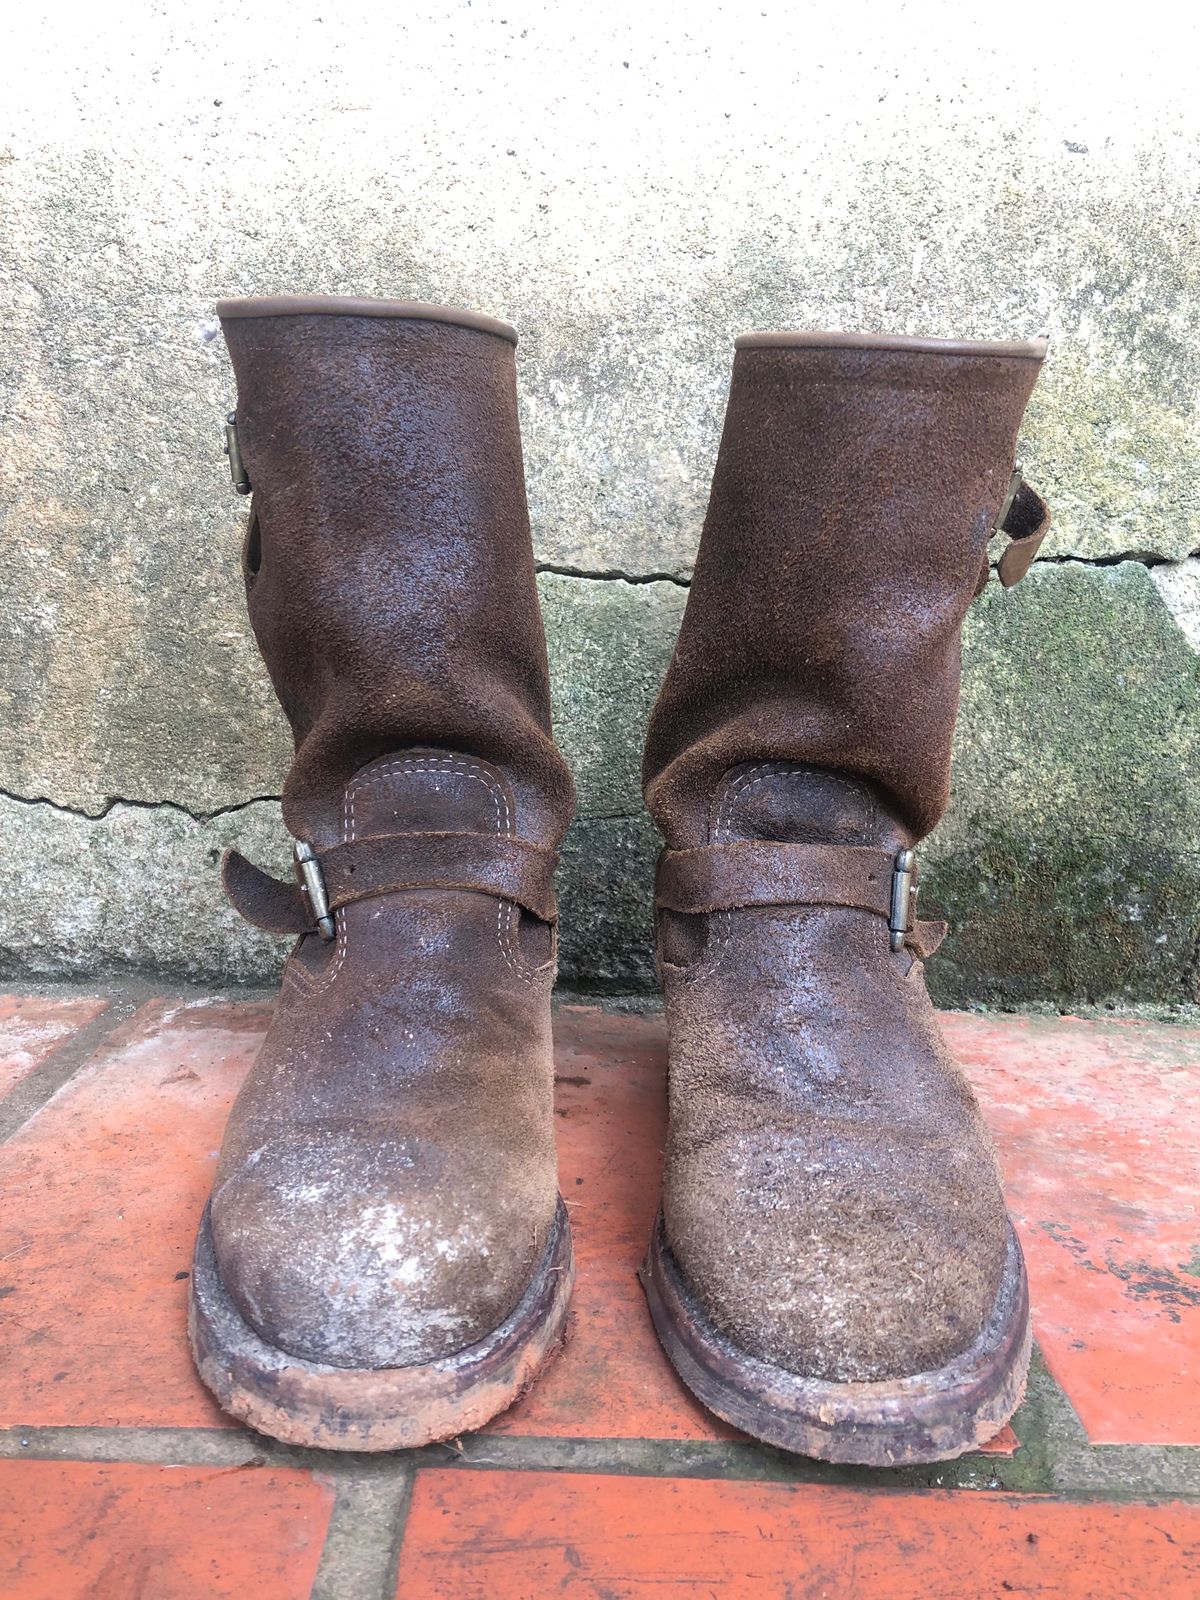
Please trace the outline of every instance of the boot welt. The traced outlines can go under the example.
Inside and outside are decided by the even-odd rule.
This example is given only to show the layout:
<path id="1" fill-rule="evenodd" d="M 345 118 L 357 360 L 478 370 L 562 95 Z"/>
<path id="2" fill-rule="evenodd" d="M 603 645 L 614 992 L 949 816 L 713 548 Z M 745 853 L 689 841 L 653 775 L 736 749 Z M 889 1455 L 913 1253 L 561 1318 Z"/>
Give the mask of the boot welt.
<path id="1" fill-rule="evenodd" d="M 190 1288 L 188 1330 L 198 1372 L 225 1412 L 283 1443 L 334 1450 L 385 1451 L 417 1447 L 476 1429 L 516 1402 L 564 1341 L 574 1270 L 570 1225 L 561 1198 L 547 1244 L 531 1283 L 511 1315 L 485 1338 L 447 1357 L 424 1364 L 372 1370 L 335 1367 L 306 1360 L 269 1344 L 244 1320 L 221 1281 L 213 1249 L 209 1211 L 206 1206 L 197 1237 Z"/>
<path id="2" fill-rule="evenodd" d="M 685 1282 L 668 1245 L 660 1213 L 640 1275 L 658 1337 L 684 1383 L 708 1409 L 756 1439 L 796 1453 L 834 1463 L 886 1467 L 947 1460 L 987 1443 L 1008 1420 L 1023 1398 L 1031 1349 L 1028 1288 L 1022 1249 L 1011 1226 L 1000 1288 L 991 1313 L 973 1345 L 942 1368 L 894 1380 L 840 1383 L 802 1377 L 751 1356 L 722 1336 Z"/>

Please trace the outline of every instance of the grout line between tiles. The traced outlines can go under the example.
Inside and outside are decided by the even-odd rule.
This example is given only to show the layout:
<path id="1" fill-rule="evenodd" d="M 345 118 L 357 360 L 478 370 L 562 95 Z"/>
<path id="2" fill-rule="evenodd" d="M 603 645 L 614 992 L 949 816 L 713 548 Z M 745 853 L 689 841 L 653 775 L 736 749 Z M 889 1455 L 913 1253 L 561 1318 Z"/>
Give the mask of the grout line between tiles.
<path id="1" fill-rule="evenodd" d="M 742 1442 L 482 1435 L 412 1451 L 378 1455 L 333 1453 L 278 1445 L 264 1437 L 236 1429 L 31 1427 L 0 1429 L 0 1458 L 236 1467 L 270 1465 L 313 1471 L 337 1484 L 409 1485 L 417 1469 L 528 1471 L 869 1487 L 876 1491 L 926 1489 L 977 1490 L 1050 1495 L 1072 1500 L 1200 1499 L 1200 1446 L 1089 1445 L 1070 1441 L 1010 1457 L 969 1455 L 950 1462 L 886 1470 L 837 1466 Z M 363 1487 L 357 1491 L 362 1506 L 389 1504 L 382 1488 L 378 1502 Z M 395 1514 L 402 1519 L 408 1488 L 404 1489 Z"/>
<path id="2" fill-rule="evenodd" d="M 418 1471 L 415 1467 L 409 1477 L 393 1523 L 393 1539 L 386 1600 L 403 1600 L 401 1585 L 401 1568 L 404 1546 Z"/>
<path id="3" fill-rule="evenodd" d="M 61 1042 L 47 1059 L 18 1082 L 0 1102 L 0 1146 L 22 1129 L 96 1054 L 144 1002 L 157 997 L 157 991 L 148 985 L 130 987 L 116 991 L 92 990 L 95 994 L 106 999 L 105 1009 Z"/>
<path id="4" fill-rule="evenodd" d="M 399 1559 L 414 1474 L 412 1467 L 402 1467 L 386 1476 L 353 1468 L 336 1479 L 336 1497 L 309 1600 L 344 1600 L 351 1595 L 357 1600 L 394 1600 L 397 1590 Z"/>

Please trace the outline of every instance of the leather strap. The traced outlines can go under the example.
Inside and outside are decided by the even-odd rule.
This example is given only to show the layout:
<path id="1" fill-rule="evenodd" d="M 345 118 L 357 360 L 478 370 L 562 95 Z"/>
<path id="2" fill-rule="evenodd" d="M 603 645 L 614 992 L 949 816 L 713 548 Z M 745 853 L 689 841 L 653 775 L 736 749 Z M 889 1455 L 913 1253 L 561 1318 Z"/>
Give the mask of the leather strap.
<path id="1" fill-rule="evenodd" d="M 1051 525 L 1052 515 L 1045 501 L 1021 476 L 1018 468 L 1013 475 L 1008 496 L 998 518 L 991 537 L 1004 533 L 1009 541 L 997 561 L 997 573 L 1002 586 L 1012 588 L 1028 572 Z M 975 592 L 976 597 L 983 591 L 990 574 L 989 559 L 985 551 L 980 575 Z"/>
<path id="2" fill-rule="evenodd" d="M 659 858 L 656 891 L 659 905 L 683 913 L 704 914 L 753 906 L 824 905 L 860 909 L 888 916 L 895 854 L 881 849 L 777 842 L 744 841 L 675 851 L 666 849 Z"/>
<path id="3" fill-rule="evenodd" d="M 251 863 L 236 850 L 226 849 L 221 862 L 221 880 L 227 900 L 244 919 L 266 932 L 282 935 L 311 931 L 315 926 L 297 883 L 280 881 Z"/>
<path id="4" fill-rule="evenodd" d="M 895 853 L 873 847 L 818 845 L 769 841 L 741 841 L 682 850 L 665 850 L 660 854 L 655 897 L 660 908 L 688 914 L 706 914 L 752 907 L 817 906 L 856 909 L 890 920 Z M 937 949 L 947 930 L 944 923 L 914 921 L 911 915 L 905 945 L 922 959 Z"/>
<path id="5" fill-rule="evenodd" d="M 998 561 L 998 574 L 1001 584 L 1007 588 L 1014 586 L 1028 572 L 1050 527 L 1052 518 L 1049 507 L 1037 492 L 1022 479 L 1018 479 L 1010 503 L 998 529 L 1010 539 Z"/>
<path id="6" fill-rule="evenodd" d="M 519 839 L 479 833 L 417 832 L 361 840 L 334 846 L 317 856 L 331 912 L 355 902 L 410 889 L 444 889 L 478 892 L 518 903 L 544 922 L 555 922 L 557 913 L 552 883 L 558 853 Z M 299 934 L 315 930 L 315 920 L 298 883 L 276 880 L 231 849 L 222 860 L 222 880 L 229 902 L 252 924 L 274 934 Z"/>

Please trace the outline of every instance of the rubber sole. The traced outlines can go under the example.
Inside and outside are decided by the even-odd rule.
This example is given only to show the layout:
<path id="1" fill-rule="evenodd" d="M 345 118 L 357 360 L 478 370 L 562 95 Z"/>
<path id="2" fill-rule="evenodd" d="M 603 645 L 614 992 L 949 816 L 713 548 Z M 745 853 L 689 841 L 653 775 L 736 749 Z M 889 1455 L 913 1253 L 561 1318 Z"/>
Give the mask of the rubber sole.
<path id="1" fill-rule="evenodd" d="M 448 1357 L 422 1365 L 374 1370 L 341 1368 L 308 1361 L 268 1344 L 245 1320 L 224 1288 L 215 1258 L 207 1206 L 197 1235 L 189 1297 L 188 1332 L 198 1372 L 224 1411 L 257 1430 L 285 1443 L 335 1450 L 384 1451 L 417 1447 L 476 1429 L 517 1401 L 563 1342 L 575 1271 L 569 1221 L 560 1199 L 551 1233 L 533 1281 L 510 1316 L 486 1338 Z"/>
<path id="2" fill-rule="evenodd" d="M 684 1383 L 709 1410 L 755 1438 L 789 1451 L 834 1463 L 884 1467 L 948 1460 L 987 1442 L 1004 1426 L 1023 1398 L 1032 1342 L 1026 1270 L 1020 1245 L 1010 1223 L 1007 1255 L 996 1302 L 975 1344 L 944 1367 L 900 1379 L 859 1383 L 839 1383 L 801 1377 L 747 1354 L 719 1332 L 684 1281 L 666 1240 L 660 1213 L 640 1276 L 660 1342 Z"/>

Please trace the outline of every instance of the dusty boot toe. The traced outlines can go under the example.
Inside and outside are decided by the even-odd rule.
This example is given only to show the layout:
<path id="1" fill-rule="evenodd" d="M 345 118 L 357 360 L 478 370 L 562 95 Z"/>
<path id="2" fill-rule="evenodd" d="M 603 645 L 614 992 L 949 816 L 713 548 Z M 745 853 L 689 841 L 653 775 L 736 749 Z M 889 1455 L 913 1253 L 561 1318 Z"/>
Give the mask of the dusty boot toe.
<path id="1" fill-rule="evenodd" d="M 908 1145 L 897 1138 L 884 1171 L 876 1161 L 869 1188 L 861 1171 L 834 1164 L 814 1150 L 805 1157 L 773 1140 L 747 1153 L 732 1145 L 677 1164 L 668 1186 L 664 1210 L 667 1237 L 684 1278 L 717 1328 L 745 1353 L 796 1375 L 840 1383 L 882 1381 L 937 1370 L 973 1344 L 995 1302 L 1006 1254 L 1007 1228 L 999 1184 L 972 1182 L 953 1150 Z M 712 1226 L 719 1200 L 722 1227 Z"/>
<path id="2" fill-rule="evenodd" d="M 319 1141 L 269 1151 L 219 1185 L 211 1202 L 214 1245 L 222 1281 L 241 1314 L 263 1339 L 280 1350 L 324 1365 L 362 1369 L 412 1366 L 443 1358 L 478 1342 L 502 1323 L 521 1299 L 537 1267 L 554 1214 L 555 1193 L 528 1193 L 511 1174 L 450 1174 L 435 1192 L 412 1182 L 413 1152 L 329 1136 Z"/>

